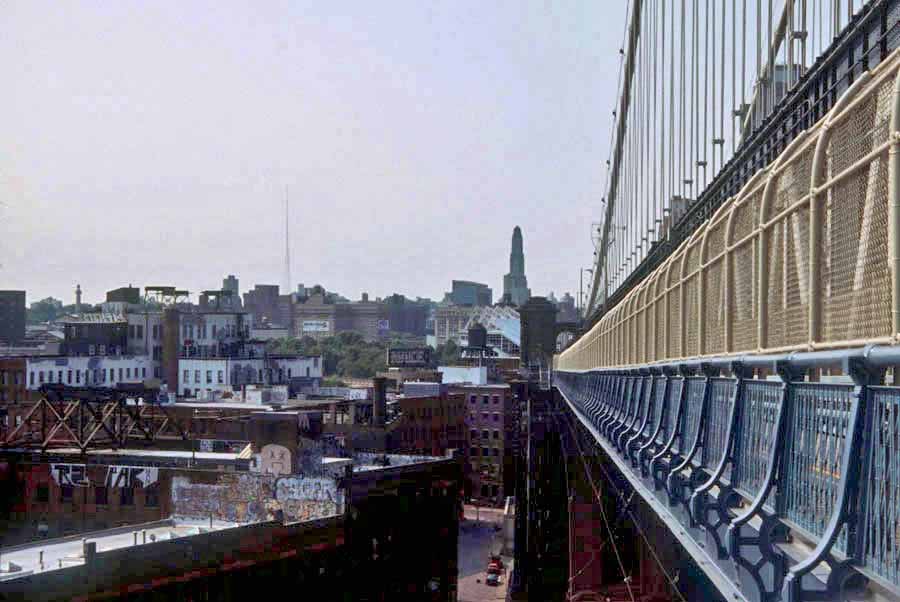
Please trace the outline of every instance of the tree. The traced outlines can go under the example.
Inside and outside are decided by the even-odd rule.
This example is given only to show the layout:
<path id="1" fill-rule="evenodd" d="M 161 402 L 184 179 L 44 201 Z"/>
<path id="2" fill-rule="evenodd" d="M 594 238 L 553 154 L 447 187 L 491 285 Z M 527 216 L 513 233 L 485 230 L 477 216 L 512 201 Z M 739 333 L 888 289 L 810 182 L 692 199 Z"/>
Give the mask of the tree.
<path id="1" fill-rule="evenodd" d="M 450 339 L 444 344 L 439 345 L 432 356 L 433 367 L 453 365 L 458 361 L 460 352 L 459 347 L 454 340 Z"/>

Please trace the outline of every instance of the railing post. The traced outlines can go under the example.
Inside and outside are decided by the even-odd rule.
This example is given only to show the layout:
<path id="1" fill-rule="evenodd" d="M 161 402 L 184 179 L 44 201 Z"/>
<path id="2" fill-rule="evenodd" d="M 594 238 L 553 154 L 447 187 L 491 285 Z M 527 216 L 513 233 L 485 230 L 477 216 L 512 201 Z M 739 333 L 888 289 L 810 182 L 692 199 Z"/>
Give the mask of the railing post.
<path id="1" fill-rule="evenodd" d="M 818 598 L 820 591 L 803 590 L 803 577 L 811 573 L 824 561 L 828 559 L 844 525 L 848 525 L 848 557 L 855 559 L 862 554 L 859 523 L 863 516 L 857 506 L 861 477 L 865 475 L 865 470 L 861 468 L 864 449 L 863 443 L 868 387 L 881 381 L 881 372 L 869 368 L 865 358 L 849 358 L 845 366 L 846 371 L 855 381 L 843 452 L 841 459 L 841 475 L 831 516 L 823 534 L 812 553 L 802 561 L 793 566 L 785 577 L 782 589 L 782 602 L 802 602 Z M 855 571 L 849 562 L 833 564 L 829 562 L 831 572 L 826 582 L 825 599 L 843 599 L 843 588 Z"/>
<path id="2" fill-rule="evenodd" d="M 891 303 L 891 318 L 892 336 L 897 337 L 900 332 L 900 132 L 900 87 L 900 71 L 894 78 L 893 100 L 890 124 L 891 136 L 891 143 L 889 151 L 888 189 L 889 197 L 889 216 L 888 229 L 890 260 L 891 290 L 892 294 Z"/>
<path id="3" fill-rule="evenodd" d="M 820 255 L 823 219 L 820 214 L 818 185 L 824 180 L 825 168 L 825 152 L 829 141 L 828 131 L 829 125 L 827 117 L 826 122 L 818 135 L 812 160 L 810 181 L 809 200 L 809 216 L 808 300 L 808 335 L 807 340 L 810 345 L 821 340 L 821 310 L 822 306 L 821 291 L 821 264 Z"/>

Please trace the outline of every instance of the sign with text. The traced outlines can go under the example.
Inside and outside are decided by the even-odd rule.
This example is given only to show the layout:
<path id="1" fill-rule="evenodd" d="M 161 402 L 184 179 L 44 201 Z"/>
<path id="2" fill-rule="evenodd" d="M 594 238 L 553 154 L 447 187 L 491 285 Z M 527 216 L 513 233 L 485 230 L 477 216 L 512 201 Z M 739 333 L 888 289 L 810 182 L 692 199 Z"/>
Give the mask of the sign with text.
<path id="1" fill-rule="evenodd" d="M 431 351 L 430 347 L 419 347 L 415 348 L 392 348 L 388 350 L 387 364 L 391 367 L 426 367 L 430 364 L 431 356 Z"/>
<path id="2" fill-rule="evenodd" d="M 304 320 L 302 324 L 302 332 L 330 332 L 330 322 L 327 320 Z"/>
<path id="3" fill-rule="evenodd" d="M 154 467 L 114 466 L 102 467 L 95 467 L 100 471 L 106 468 L 106 475 L 101 483 L 95 480 L 99 473 L 94 472 L 95 479 L 93 483 L 88 475 L 88 470 L 86 464 L 51 464 L 51 474 L 55 482 L 61 486 L 83 487 L 96 486 L 104 486 L 114 488 L 126 488 L 149 487 L 158 481 L 159 469 Z"/>

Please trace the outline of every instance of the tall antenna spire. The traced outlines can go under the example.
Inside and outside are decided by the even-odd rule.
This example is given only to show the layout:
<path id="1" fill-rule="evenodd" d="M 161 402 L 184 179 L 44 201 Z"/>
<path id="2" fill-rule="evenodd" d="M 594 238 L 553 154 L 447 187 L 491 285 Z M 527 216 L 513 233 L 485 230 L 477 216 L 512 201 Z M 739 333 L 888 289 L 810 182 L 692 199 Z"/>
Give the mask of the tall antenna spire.
<path id="1" fill-rule="evenodd" d="M 289 205 L 288 188 L 286 185 L 285 190 L 284 209 L 285 207 L 285 248 L 284 283 L 285 289 L 282 294 L 291 294 L 291 279 L 290 256 L 289 233 Z"/>

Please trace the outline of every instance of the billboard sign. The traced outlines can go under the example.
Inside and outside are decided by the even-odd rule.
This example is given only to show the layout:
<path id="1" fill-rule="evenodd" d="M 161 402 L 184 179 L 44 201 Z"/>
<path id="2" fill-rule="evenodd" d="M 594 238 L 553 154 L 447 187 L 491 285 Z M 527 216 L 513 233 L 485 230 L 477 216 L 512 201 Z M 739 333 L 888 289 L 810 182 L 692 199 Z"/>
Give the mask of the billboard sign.
<path id="1" fill-rule="evenodd" d="M 302 332 L 313 332 L 317 333 L 326 332 L 330 332 L 330 322 L 327 320 L 304 320 L 302 324 Z"/>
<path id="2" fill-rule="evenodd" d="M 378 320 L 377 325 L 378 331 L 382 333 L 390 331 L 390 324 L 389 320 Z"/>
<path id="3" fill-rule="evenodd" d="M 389 348 L 387 363 L 389 367 L 418 367 L 420 368 L 429 366 L 431 358 L 431 348 L 427 347 L 405 348 Z"/>

